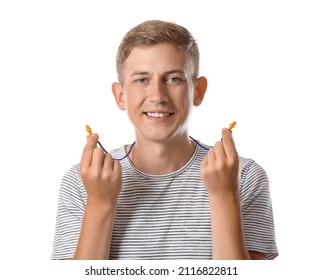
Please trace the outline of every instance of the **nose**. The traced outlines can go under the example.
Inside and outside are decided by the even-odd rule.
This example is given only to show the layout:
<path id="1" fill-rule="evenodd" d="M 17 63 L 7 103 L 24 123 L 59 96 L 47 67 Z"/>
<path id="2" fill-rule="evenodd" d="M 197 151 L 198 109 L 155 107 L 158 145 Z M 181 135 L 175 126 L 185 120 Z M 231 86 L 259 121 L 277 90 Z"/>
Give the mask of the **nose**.
<path id="1" fill-rule="evenodd" d="M 149 92 L 149 102 L 150 102 L 154 104 L 159 104 L 164 103 L 168 101 L 168 95 L 166 86 L 164 85 L 162 81 L 158 80 L 155 80 L 151 85 Z"/>

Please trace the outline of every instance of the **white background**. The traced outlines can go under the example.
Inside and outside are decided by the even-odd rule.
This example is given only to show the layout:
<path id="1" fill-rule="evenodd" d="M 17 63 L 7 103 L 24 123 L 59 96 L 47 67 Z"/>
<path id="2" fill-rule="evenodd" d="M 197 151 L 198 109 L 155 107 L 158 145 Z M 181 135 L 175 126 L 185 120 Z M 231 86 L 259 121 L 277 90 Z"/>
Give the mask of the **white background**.
<path id="1" fill-rule="evenodd" d="M 203 104 L 195 109 L 191 119 L 190 135 L 210 145 L 220 138 L 221 128 L 236 120 L 237 125 L 233 132 L 240 155 L 253 158 L 266 170 L 270 179 L 279 255 L 269 271 L 261 271 L 266 275 L 293 275 L 319 273 L 318 265 L 322 250 L 322 155 L 322 102 L 320 98 L 323 93 L 323 11 L 321 1 L 171 1 L 131 0 L 123 1 L 0 1 L 0 52 L 1 190 L 0 216 L 1 234 L 0 244 L 2 257 L 6 260 L 6 269 L 27 275 L 32 268 L 44 272 L 51 266 L 50 257 L 54 232 L 57 200 L 60 181 L 64 173 L 79 160 L 85 140 L 85 124 L 90 124 L 94 131 L 99 133 L 101 141 L 108 150 L 133 141 L 134 133 L 125 113 L 118 110 L 111 93 L 111 83 L 116 81 L 115 56 L 118 45 L 126 31 L 145 20 L 158 19 L 173 21 L 188 28 L 198 42 L 201 55 L 200 74 L 208 77 L 209 87 Z M 18 269 L 17 263 L 27 264 L 28 270 Z"/>

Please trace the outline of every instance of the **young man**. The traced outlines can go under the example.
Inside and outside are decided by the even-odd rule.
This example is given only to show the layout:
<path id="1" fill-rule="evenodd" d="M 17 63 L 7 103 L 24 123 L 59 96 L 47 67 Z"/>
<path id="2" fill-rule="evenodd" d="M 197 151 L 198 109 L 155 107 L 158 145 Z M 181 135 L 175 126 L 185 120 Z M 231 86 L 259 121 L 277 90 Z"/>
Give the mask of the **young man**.
<path id="1" fill-rule="evenodd" d="M 108 154 L 98 147 L 98 134 L 88 136 L 80 164 L 72 167 L 63 178 L 59 196 L 56 230 L 52 259 L 231 259 L 274 259 L 277 254 L 269 186 L 266 172 L 255 161 L 238 156 L 230 129 L 222 129 L 223 140 L 210 147 L 199 143 L 188 136 L 188 124 L 193 106 L 198 106 L 202 103 L 207 86 L 206 77 L 199 77 L 199 54 L 197 44 L 187 29 L 175 24 L 154 20 L 140 24 L 129 31 L 120 44 L 117 56 L 118 83 L 111 85 L 116 102 L 120 109 L 126 111 L 135 129 L 136 141 L 133 146 L 125 145 Z"/>

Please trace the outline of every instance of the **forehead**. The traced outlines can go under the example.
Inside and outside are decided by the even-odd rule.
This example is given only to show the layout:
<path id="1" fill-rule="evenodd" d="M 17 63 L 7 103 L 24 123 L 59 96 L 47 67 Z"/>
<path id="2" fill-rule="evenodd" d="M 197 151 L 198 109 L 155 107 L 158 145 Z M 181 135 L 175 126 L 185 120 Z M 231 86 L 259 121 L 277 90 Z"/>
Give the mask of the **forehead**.
<path id="1" fill-rule="evenodd" d="M 128 73 L 134 71 L 143 70 L 151 72 L 169 71 L 169 68 L 173 68 L 185 70 L 189 60 L 189 56 L 182 50 L 170 44 L 159 44 L 151 46 L 142 46 L 133 48 L 125 62 L 124 66 L 124 71 Z"/>

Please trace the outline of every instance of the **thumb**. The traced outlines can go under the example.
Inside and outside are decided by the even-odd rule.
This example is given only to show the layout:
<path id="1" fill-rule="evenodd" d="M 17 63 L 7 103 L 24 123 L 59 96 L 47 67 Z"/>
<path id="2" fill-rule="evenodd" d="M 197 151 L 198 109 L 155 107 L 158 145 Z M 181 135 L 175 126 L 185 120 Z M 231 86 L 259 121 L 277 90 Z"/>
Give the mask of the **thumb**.
<path id="1" fill-rule="evenodd" d="M 87 142 L 87 146 L 88 145 L 94 148 L 96 147 L 98 142 L 99 136 L 99 135 L 95 133 L 91 135 L 88 135 L 86 138 Z"/>

